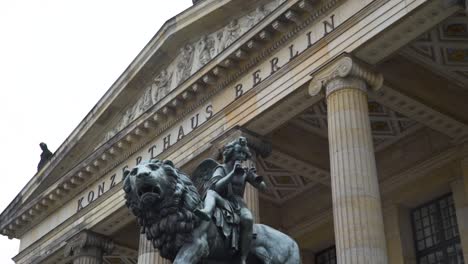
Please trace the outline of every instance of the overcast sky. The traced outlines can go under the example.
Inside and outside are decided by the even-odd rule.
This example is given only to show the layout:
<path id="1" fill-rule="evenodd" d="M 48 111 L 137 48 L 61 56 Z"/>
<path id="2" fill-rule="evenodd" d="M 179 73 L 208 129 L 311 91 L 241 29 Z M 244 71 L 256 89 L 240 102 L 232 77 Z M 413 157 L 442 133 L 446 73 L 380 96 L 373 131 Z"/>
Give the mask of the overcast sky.
<path id="1" fill-rule="evenodd" d="M 175 0 L 171 1 L 153 0 L 11 0 L 0 0 L 0 112 L 1 118 L 0 137 L 2 141 L 0 149 L 0 159 L 2 167 L 0 190 L 0 211 L 3 211 L 35 173 L 41 151 L 38 144 L 43 141 L 47 143 L 52 152 L 56 150 L 159 29 L 164 22 L 192 5 L 192 0 Z M 10 240 L 1 235 L 0 240 L 0 264 L 13 264 L 11 258 L 18 253 L 19 240 Z"/>

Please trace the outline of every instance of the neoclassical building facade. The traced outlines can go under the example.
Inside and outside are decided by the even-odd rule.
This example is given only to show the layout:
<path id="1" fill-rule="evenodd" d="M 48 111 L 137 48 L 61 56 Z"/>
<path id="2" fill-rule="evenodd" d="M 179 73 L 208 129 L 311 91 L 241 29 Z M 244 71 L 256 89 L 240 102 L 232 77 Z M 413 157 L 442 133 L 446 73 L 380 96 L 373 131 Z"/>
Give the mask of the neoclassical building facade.
<path id="1" fill-rule="evenodd" d="M 122 171 L 151 158 L 169 159 L 189 175 L 204 158 L 218 158 L 220 148 L 235 137 L 244 136 L 256 145 L 254 159 L 258 174 L 265 177 L 268 187 L 264 193 L 248 188 L 245 199 L 254 213 L 256 222 L 267 224 L 293 237 L 299 245 L 303 263 L 327 264 L 332 263 L 374 264 L 387 263 L 465 263 L 468 259 L 468 28 L 467 6 L 464 0 L 202 0 L 168 21 L 164 25 L 56 152 L 52 159 L 34 176 L 0 216 L 0 234 L 21 240 L 19 252 L 13 259 L 17 264 L 88 263 L 167 263 L 139 231 L 138 223 L 126 206 L 122 186 Z"/>

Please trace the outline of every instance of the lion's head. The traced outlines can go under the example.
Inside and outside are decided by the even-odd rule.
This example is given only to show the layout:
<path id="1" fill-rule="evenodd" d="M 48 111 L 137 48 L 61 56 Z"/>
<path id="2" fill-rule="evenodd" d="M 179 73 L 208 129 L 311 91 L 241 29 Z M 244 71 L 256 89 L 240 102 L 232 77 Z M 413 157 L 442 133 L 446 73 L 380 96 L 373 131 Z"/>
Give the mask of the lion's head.
<path id="1" fill-rule="evenodd" d="M 124 184 L 123 188 L 125 192 L 126 205 L 138 219 L 141 228 L 141 232 L 146 234 L 146 236 L 160 252 L 161 256 L 169 259 L 173 259 L 180 248 L 184 243 L 189 242 L 191 232 L 198 224 L 198 220 L 192 213 L 196 208 L 200 206 L 200 198 L 195 187 L 190 179 L 184 174 L 174 167 L 173 163 L 169 161 L 152 160 L 148 162 L 143 162 L 131 169 L 124 172 Z"/>

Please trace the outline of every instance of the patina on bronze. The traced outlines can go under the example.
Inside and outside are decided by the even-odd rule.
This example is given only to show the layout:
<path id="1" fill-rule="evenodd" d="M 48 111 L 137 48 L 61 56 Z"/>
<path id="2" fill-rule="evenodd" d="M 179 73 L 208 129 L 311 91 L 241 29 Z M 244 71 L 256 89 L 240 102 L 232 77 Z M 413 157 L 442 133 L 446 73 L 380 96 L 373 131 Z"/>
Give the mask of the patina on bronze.
<path id="1" fill-rule="evenodd" d="M 41 155 L 40 156 L 40 161 L 38 164 L 37 169 L 38 171 L 42 169 L 48 161 L 52 158 L 53 154 L 48 148 L 46 144 L 42 142 L 39 144 L 42 151 Z"/>
<path id="2" fill-rule="evenodd" d="M 251 158 L 246 139 L 242 137 L 224 146 L 222 165 L 211 159 L 203 161 L 193 173 L 192 179 L 175 167 L 171 161 L 153 160 L 141 163 L 132 169 L 124 172 L 124 189 L 127 206 L 137 218 L 141 228 L 141 232 L 146 234 L 147 239 L 151 241 L 162 257 L 170 260 L 177 264 L 196 264 L 208 261 L 216 261 L 224 263 L 245 263 L 242 247 L 248 247 L 249 257 L 247 263 L 290 264 L 300 264 L 299 250 L 296 242 L 288 236 L 270 227 L 260 224 L 253 224 L 252 215 L 246 206 L 242 198 L 246 182 L 260 189 L 265 188 L 262 177 L 256 175 L 255 169 L 242 167 L 239 163 Z"/>

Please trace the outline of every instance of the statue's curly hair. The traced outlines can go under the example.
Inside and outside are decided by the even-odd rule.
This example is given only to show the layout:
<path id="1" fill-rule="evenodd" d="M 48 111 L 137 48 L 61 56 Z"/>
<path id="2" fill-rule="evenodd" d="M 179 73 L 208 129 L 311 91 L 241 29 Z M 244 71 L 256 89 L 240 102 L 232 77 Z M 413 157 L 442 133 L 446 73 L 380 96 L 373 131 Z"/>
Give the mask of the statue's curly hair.
<path id="1" fill-rule="evenodd" d="M 233 155 L 234 151 L 242 151 L 247 154 L 247 159 L 251 158 L 252 155 L 248 146 L 247 139 L 244 137 L 239 137 L 239 138 L 225 145 L 223 148 L 222 154 L 223 158 L 223 162 L 225 163 L 231 160 Z"/>
<path id="2" fill-rule="evenodd" d="M 199 224 L 199 220 L 192 213 L 195 209 L 200 207 L 201 200 L 196 188 L 193 184 L 189 177 L 174 167 L 173 163 L 169 161 L 152 160 L 148 162 L 141 163 L 137 166 L 147 166 L 154 172 L 159 170 L 163 172 L 169 182 L 169 190 L 165 190 L 166 196 L 157 204 L 151 205 L 151 207 L 143 209 L 134 187 L 135 181 L 135 177 L 129 176 L 129 172 L 124 172 L 124 187 L 126 202 L 127 206 L 138 219 L 138 222 L 141 228 L 141 232 L 146 234 L 147 239 L 152 241 L 154 247 L 158 249 L 162 257 L 172 260 L 174 259 L 178 251 L 186 242 L 190 242 L 191 237 L 191 233 Z"/>

